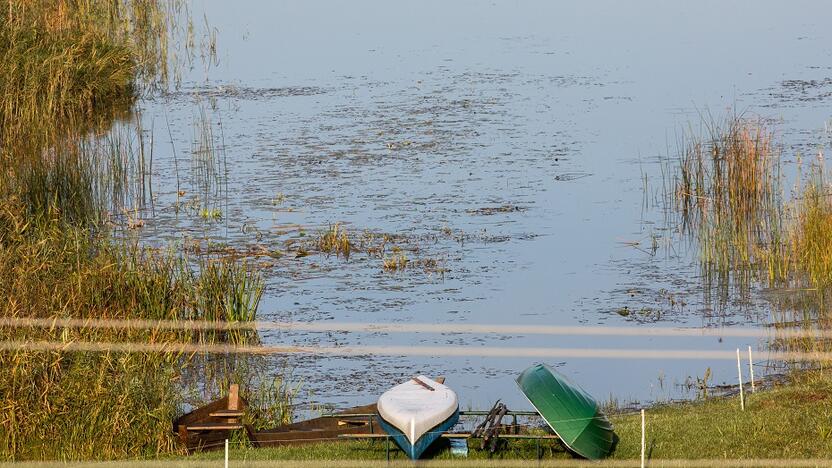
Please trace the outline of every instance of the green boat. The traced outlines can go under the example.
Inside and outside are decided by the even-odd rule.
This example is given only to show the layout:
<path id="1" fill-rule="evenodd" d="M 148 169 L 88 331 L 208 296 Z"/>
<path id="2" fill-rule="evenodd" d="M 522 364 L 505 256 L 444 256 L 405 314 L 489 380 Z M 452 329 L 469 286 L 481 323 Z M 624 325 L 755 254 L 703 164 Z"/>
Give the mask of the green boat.
<path id="1" fill-rule="evenodd" d="M 608 455 L 616 439 L 612 425 L 600 409 L 596 401 L 579 387 L 547 365 L 539 364 L 524 370 L 517 379 L 518 385 L 527 398 L 568 449 L 585 458 L 592 460 L 600 459 Z"/>

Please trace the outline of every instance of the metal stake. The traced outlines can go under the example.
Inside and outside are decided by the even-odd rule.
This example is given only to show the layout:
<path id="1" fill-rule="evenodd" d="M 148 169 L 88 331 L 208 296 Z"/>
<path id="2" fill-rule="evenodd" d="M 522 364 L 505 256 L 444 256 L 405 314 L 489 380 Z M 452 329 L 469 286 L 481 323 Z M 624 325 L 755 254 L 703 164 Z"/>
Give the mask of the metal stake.
<path id="1" fill-rule="evenodd" d="M 752 349 L 750 345 L 748 346 L 749 366 L 749 367 L 751 383 L 751 387 L 752 393 L 756 393 L 755 392 L 754 373 L 753 368 Z"/>

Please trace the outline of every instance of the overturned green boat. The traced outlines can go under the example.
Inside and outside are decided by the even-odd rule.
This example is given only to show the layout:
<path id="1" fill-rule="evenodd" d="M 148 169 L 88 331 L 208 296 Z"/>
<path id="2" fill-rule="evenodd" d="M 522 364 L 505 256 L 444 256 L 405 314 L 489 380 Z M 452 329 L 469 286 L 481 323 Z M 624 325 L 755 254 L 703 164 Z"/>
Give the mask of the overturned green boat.
<path id="1" fill-rule="evenodd" d="M 517 379 L 518 385 L 529 401 L 568 448 L 582 457 L 593 460 L 602 458 L 609 454 L 616 440 L 612 425 L 603 413 L 595 400 L 579 387 L 547 365 L 539 364 L 524 370 Z"/>

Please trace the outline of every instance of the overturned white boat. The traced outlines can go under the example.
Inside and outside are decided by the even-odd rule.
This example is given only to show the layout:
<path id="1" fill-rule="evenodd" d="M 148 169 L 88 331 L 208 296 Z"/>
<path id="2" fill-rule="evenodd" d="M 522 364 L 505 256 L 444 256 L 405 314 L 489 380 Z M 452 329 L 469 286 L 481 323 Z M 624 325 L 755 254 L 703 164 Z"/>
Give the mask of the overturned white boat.
<path id="1" fill-rule="evenodd" d="M 412 459 L 418 459 L 428 447 L 458 422 L 459 416 L 458 398 L 455 392 L 443 384 L 424 376 L 420 375 L 408 381 L 391 388 L 379 398 L 377 406 L 381 426 L 408 455 Z"/>

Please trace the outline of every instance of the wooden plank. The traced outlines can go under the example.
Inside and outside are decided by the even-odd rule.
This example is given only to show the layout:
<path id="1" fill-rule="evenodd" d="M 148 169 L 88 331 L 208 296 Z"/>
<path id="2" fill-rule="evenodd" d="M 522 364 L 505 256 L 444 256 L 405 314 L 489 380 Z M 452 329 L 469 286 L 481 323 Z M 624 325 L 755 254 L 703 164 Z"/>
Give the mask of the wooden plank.
<path id="1" fill-rule="evenodd" d="M 236 418 L 244 416 L 245 412 L 238 410 L 218 410 L 209 414 L 210 417 L 227 418 Z"/>
<path id="2" fill-rule="evenodd" d="M 337 423 L 338 426 L 365 426 L 371 424 L 370 421 L 362 420 L 338 420 Z"/>
<path id="3" fill-rule="evenodd" d="M 385 435 L 381 428 L 375 425 L 369 426 L 362 427 L 348 426 L 335 429 L 307 430 L 303 431 L 279 432 L 268 432 L 262 431 L 254 432 L 252 439 L 258 447 L 262 447 L 286 445 L 294 445 L 315 442 L 325 440 L 336 440 L 341 434 L 350 434 L 363 433 L 366 435 Z"/>
<path id="4" fill-rule="evenodd" d="M 228 403 L 227 410 L 240 410 L 239 385 L 237 384 L 231 384 L 228 399 Z"/>
<path id="5" fill-rule="evenodd" d="M 320 417 L 322 418 L 373 418 L 378 417 L 378 413 L 334 413 L 332 414 L 325 414 Z"/>
<path id="6" fill-rule="evenodd" d="M 221 431 L 236 430 L 243 429 L 244 426 L 240 424 L 215 424 L 208 423 L 202 424 L 190 425 L 186 427 L 187 430 L 196 432 L 199 431 Z"/>
<path id="7" fill-rule="evenodd" d="M 188 425 L 203 422 L 209 417 L 210 413 L 227 408 L 227 397 L 225 397 L 214 401 L 204 406 L 198 408 L 178 418 L 174 423 L 175 426 Z"/>
<path id="8" fill-rule="evenodd" d="M 416 377 L 413 377 L 411 380 L 415 382 L 421 386 L 431 391 L 435 391 L 435 388 L 429 385 Z"/>

